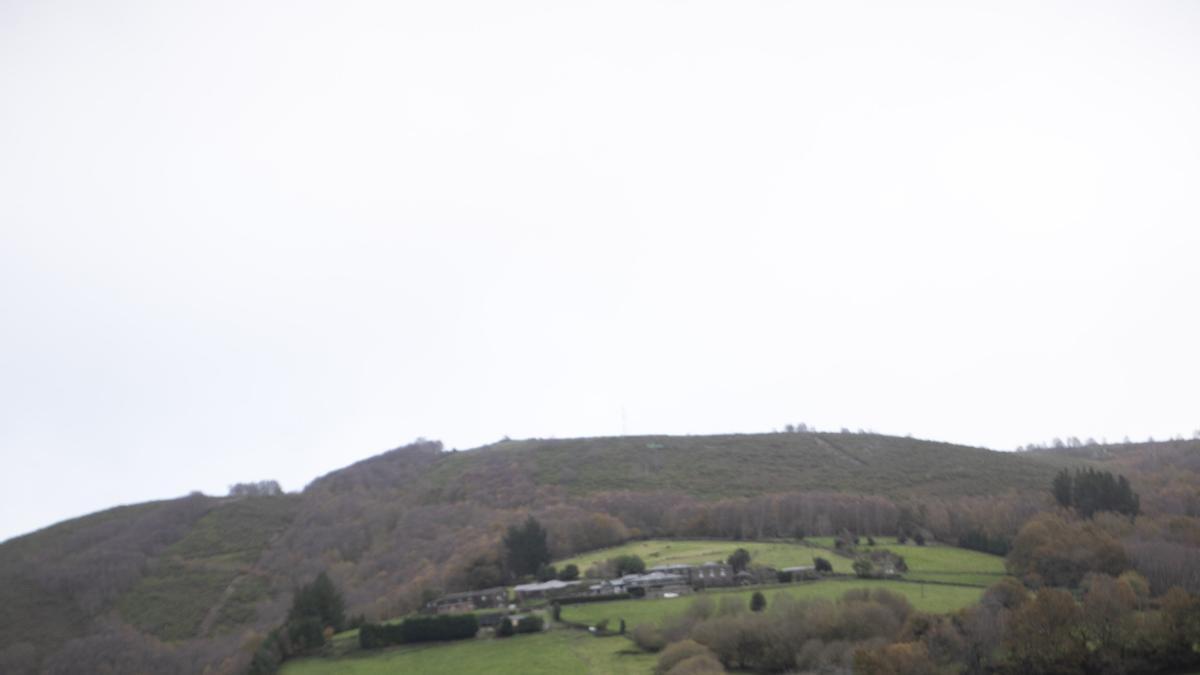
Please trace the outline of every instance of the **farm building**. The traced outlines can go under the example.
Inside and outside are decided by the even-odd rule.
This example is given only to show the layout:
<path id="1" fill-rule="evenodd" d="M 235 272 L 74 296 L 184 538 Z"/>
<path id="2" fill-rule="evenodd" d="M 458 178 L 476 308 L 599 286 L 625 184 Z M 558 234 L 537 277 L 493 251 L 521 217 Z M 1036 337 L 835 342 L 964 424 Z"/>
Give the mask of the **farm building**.
<path id="1" fill-rule="evenodd" d="M 503 586 L 481 590 L 464 592 L 445 595 L 427 604 L 427 609 L 439 614 L 450 613 L 463 613 L 481 609 L 503 607 L 508 601 L 507 591 Z"/>
<path id="2" fill-rule="evenodd" d="M 519 585 L 514 587 L 514 591 L 519 602 L 525 602 L 529 600 L 551 598 L 569 593 L 580 582 L 567 582 L 554 580 L 544 582 Z"/>

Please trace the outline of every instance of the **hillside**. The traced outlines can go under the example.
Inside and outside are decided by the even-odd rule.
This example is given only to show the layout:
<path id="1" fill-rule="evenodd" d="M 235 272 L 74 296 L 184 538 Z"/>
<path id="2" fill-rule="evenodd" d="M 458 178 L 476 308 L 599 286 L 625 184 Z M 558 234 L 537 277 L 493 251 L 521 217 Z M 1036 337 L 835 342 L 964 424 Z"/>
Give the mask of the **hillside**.
<path id="1" fill-rule="evenodd" d="M 115 509 L 70 521 L 0 544 L 0 672 L 94 672 L 95 663 L 110 663 L 118 671 L 148 669 L 157 672 L 239 672 L 257 640 L 283 618 L 292 589 L 326 569 L 345 592 L 350 611 L 381 619 L 419 606 L 423 594 L 471 586 L 497 564 L 496 553 L 502 529 L 532 512 L 546 525 L 558 557 L 618 544 L 638 536 L 720 536 L 743 539 L 832 534 L 845 528 L 887 534 L 901 527 L 922 527 L 937 537 L 952 538 L 969 528 L 1009 531 L 1045 501 L 1045 488 L 1057 468 L 1080 461 L 1055 455 L 1014 454 L 878 434 L 777 434 L 506 441 L 470 451 L 445 452 L 437 442 L 422 442 L 381 454 L 315 480 L 299 495 L 234 499 L 197 496 Z"/>

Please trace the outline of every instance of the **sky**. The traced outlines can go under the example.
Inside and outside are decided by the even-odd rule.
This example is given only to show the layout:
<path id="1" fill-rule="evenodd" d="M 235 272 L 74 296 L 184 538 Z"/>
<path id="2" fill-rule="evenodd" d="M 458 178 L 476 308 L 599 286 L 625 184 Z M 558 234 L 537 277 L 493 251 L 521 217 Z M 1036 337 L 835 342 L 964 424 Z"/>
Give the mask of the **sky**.
<path id="1" fill-rule="evenodd" d="M 822 429 L 857 428 L 1004 449 L 1067 435 L 1101 438 L 1190 436 L 1200 425 L 1200 264 L 1200 2 L 815 3 L 752 1 L 523 2 L 0 0 L 0 539 L 118 504 L 226 490 L 234 482 L 275 478 L 290 491 L 329 471 L 423 436 L 464 450 L 504 438 L 763 432 L 802 422 Z"/>

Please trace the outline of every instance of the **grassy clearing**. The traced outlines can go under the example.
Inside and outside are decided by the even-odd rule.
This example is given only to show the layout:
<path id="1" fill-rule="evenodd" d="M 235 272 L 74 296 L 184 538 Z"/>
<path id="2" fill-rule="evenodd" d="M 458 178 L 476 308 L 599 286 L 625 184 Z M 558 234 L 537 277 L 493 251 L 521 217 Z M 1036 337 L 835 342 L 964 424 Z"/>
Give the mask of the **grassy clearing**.
<path id="1" fill-rule="evenodd" d="M 908 580 L 931 581 L 968 584 L 986 587 L 994 583 L 1005 575 L 1004 559 L 998 556 L 937 544 L 921 546 L 910 543 L 899 545 L 894 537 L 876 537 L 877 548 L 886 548 L 904 557 L 910 571 L 904 575 Z M 818 537 L 807 540 L 815 545 L 833 547 L 833 537 Z M 865 550 L 873 548 L 862 543 L 859 548 Z M 848 560 L 837 556 L 841 560 Z"/>
<path id="2" fill-rule="evenodd" d="M 799 543 L 772 542 L 695 540 L 647 540 L 587 553 L 555 563 L 560 570 L 567 564 L 576 564 L 583 573 L 592 563 L 605 560 L 618 555 L 633 554 L 640 556 L 648 567 L 671 564 L 696 564 L 712 561 L 725 561 L 737 548 L 744 548 L 751 553 L 752 562 L 779 568 L 804 565 L 812 566 L 814 557 L 823 557 L 832 563 L 836 572 L 852 573 L 852 562 L 823 549 Z"/>
<path id="3" fill-rule="evenodd" d="M 644 675 L 652 671 L 656 659 L 654 655 L 638 653 L 628 640 L 620 637 L 596 638 L 585 632 L 569 630 L 554 630 L 534 635 L 518 636 L 507 639 L 482 638 L 454 643 L 403 647 L 335 659 L 310 658 L 287 662 L 281 671 L 282 675 L 379 675 L 386 673 L 420 673 L 424 675 L 471 673 L 488 673 L 492 675 Z"/>
<path id="4" fill-rule="evenodd" d="M 748 604 L 752 593 L 758 590 L 768 597 L 768 606 L 780 593 L 796 599 L 822 599 L 835 600 L 852 588 L 884 588 L 905 595 L 918 610 L 934 613 L 952 612 L 977 602 L 982 594 L 982 589 L 976 588 L 911 583 L 882 580 L 829 580 L 796 584 L 707 592 L 678 598 L 657 600 L 630 600 L 566 606 L 562 609 L 562 619 L 593 625 L 607 618 L 612 629 L 623 619 L 629 629 L 641 623 L 654 623 L 669 615 L 680 613 L 696 598 L 704 595 L 719 602 L 721 597 L 730 595 L 740 597 Z"/>

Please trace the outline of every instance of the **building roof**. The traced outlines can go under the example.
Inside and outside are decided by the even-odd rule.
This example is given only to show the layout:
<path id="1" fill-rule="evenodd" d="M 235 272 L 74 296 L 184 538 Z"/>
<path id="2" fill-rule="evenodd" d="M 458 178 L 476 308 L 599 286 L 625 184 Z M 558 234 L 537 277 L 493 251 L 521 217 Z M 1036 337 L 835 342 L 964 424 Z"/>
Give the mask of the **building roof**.
<path id="1" fill-rule="evenodd" d="M 580 582 L 567 582 L 556 580 L 551 580 L 546 582 L 518 585 L 514 587 L 514 591 L 519 592 L 539 592 L 544 591 L 557 590 L 578 584 Z"/>

